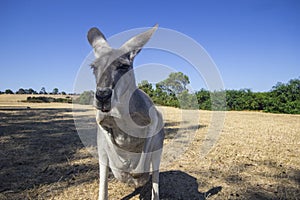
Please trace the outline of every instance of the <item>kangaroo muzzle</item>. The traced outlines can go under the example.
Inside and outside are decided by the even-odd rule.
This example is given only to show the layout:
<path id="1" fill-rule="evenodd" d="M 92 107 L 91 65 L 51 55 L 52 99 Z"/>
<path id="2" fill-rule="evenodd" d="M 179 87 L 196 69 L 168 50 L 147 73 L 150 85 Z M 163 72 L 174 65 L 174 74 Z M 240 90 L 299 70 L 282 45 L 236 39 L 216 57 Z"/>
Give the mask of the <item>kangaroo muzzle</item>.
<path id="1" fill-rule="evenodd" d="M 111 105 L 112 89 L 108 88 L 97 88 L 95 95 L 95 107 L 103 112 L 109 112 L 111 109 Z"/>

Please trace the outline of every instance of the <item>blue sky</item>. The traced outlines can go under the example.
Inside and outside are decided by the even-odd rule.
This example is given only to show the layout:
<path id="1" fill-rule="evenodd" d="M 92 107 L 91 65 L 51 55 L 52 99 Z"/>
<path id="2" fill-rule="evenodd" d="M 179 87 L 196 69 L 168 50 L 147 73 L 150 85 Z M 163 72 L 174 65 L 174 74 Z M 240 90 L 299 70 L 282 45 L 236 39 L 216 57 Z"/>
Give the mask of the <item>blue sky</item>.
<path id="1" fill-rule="evenodd" d="M 15 91 L 21 88 L 32 88 L 38 91 L 44 86 L 48 92 L 57 86 L 61 91 L 72 92 L 75 78 L 81 64 L 91 50 L 86 38 L 87 31 L 94 26 L 98 26 L 108 38 L 113 35 L 133 28 L 148 27 L 157 23 L 162 27 L 178 31 L 192 38 L 203 46 L 216 64 L 223 80 L 226 89 L 234 89 L 249 88 L 255 91 L 267 91 L 278 82 L 286 82 L 293 78 L 299 78 L 300 71 L 300 2 L 296 0 L 259 0 L 227 1 L 215 0 L 173 1 L 169 0 L 135 1 L 92 1 L 38 0 L 34 1 L 26 0 L 0 0 L 0 56 L 0 91 L 10 88 Z M 171 62 L 171 57 L 162 55 L 157 62 L 167 63 L 178 69 L 182 68 L 189 73 L 189 66 L 182 62 Z M 154 56 L 143 50 L 135 62 L 140 65 L 147 62 L 147 55 Z M 194 89 L 205 87 L 201 80 L 191 79 L 191 84 Z"/>

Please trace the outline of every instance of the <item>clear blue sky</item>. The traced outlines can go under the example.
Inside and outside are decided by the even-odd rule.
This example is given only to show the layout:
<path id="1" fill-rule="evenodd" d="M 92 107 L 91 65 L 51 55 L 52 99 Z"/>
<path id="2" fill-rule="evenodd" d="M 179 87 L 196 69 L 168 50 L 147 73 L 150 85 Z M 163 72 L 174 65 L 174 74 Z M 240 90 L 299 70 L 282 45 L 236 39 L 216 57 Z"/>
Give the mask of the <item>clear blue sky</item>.
<path id="1" fill-rule="evenodd" d="M 74 80 L 77 72 L 82 62 L 91 49 L 86 39 L 86 34 L 90 27 L 97 26 L 109 37 L 120 32 L 134 28 L 153 26 L 156 22 L 162 27 L 176 30 L 190 36 L 205 48 L 216 64 L 221 74 L 226 89 L 234 89 L 249 88 L 255 91 L 267 91 L 278 82 L 284 82 L 300 76 L 300 1 L 294 0 L 257 0 L 231 1 L 212 0 L 176 1 L 172 0 L 132 1 L 90 1 L 38 0 L 34 1 L 26 0 L 0 0 L 0 7 L 0 70 L 0 91 L 10 88 L 15 91 L 20 88 L 32 88 L 38 91 L 44 86 L 48 92 L 57 86 L 61 91 L 72 92 Z M 141 65 L 143 60 L 138 60 Z M 194 79 L 192 84 L 196 84 Z"/>

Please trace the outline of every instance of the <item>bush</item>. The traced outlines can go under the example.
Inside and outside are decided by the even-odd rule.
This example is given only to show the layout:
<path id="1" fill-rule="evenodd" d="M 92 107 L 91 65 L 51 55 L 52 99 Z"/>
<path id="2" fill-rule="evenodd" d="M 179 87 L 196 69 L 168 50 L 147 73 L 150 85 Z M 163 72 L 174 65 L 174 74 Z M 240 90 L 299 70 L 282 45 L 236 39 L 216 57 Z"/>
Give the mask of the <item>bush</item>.
<path id="1" fill-rule="evenodd" d="M 6 89 L 5 92 L 5 94 L 14 94 L 14 92 L 12 90 L 8 89 Z"/>
<path id="2" fill-rule="evenodd" d="M 92 105 L 93 103 L 94 96 L 94 92 L 92 91 L 84 91 L 78 98 L 74 100 L 74 103 L 76 103 L 84 105 Z"/>
<path id="3" fill-rule="evenodd" d="M 22 102 L 38 103 L 49 103 L 53 102 L 64 103 L 72 103 L 72 100 L 71 99 L 63 98 L 57 98 L 49 97 L 39 96 L 37 97 L 26 97 L 28 98 L 24 101 Z"/>

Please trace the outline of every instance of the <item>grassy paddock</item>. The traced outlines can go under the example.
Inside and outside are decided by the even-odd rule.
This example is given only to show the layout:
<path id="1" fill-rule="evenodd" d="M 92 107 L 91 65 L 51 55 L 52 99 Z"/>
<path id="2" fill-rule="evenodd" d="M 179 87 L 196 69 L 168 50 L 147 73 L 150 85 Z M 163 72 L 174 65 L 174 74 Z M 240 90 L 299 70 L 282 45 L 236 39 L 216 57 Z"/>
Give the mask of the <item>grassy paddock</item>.
<path id="1" fill-rule="evenodd" d="M 78 95 L 54 95 L 34 94 L 30 95 L 26 94 L 1 94 L 0 97 L 0 107 L 17 107 L 21 108 L 30 107 L 34 108 L 43 107 L 58 107 L 56 106 L 63 107 L 68 107 L 67 105 L 63 105 L 66 103 L 60 103 L 52 102 L 51 104 L 47 105 L 43 103 L 40 103 L 34 104 L 30 102 L 26 102 L 28 97 L 37 97 L 35 98 L 42 97 L 49 98 L 62 99 L 66 99 L 67 97 L 71 97 L 69 98 L 74 99 L 78 97 Z"/>
<path id="2" fill-rule="evenodd" d="M 174 145 L 187 145 L 186 151 L 175 159 L 164 156 L 161 171 L 161 199 L 203 199 L 207 196 L 211 199 L 298 199 L 300 194 L 300 115 L 273 114 L 257 112 L 226 112 L 225 122 L 217 143 L 204 158 L 200 153 L 200 149 L 212 124 L 211 119 L 212 115 L 211 111 L 183 111 L 174 108 L 161 107 L 166 125 L 166 146 L 172 143 L 180 129 L 184 129 L 180 142 Z M 26 99 L 27 95 L 0 95 L 0 199 L 75 199 L 97 199 L 98 189 L 98 167 L 97 160 L 88 153 L 93 147 L 86 148 L 82 144 L 77 134 L 73 119 L 72 105 L 59 103 L 21 103 L 20 101 Z M 129 195 L 134 199 L 139 199 L 139 196 L 146 198 L 150 195 L 150 184 L 146 185 L 141 191 L 135 193 L 133 188 L 119 182 L 110 173 L 109 192 L 111 199 L 121 199 Z M 75 117 L 83 118 L 92 123 L 94 119 L 94 112 L 92 107 L 86 106 L 79 106 Z M 196 124 L 191 124 L 187 121 L 182 121 L 181 116 L 182 112 L 191 117 L 195 116 L 196 112 L 200 113 L 200 122 Z M 195 136 L 190 143 L 186 142 L 185 138 L 189 137 L 194 132 Z M 32 109 L 19 109 L 25 106 Z M 199 126 L 199 129 L 189 128 Z M 170 163 L 165 162 L 172 159 Z"/>

